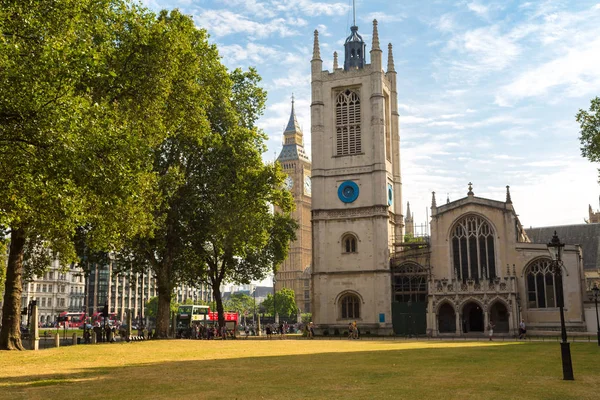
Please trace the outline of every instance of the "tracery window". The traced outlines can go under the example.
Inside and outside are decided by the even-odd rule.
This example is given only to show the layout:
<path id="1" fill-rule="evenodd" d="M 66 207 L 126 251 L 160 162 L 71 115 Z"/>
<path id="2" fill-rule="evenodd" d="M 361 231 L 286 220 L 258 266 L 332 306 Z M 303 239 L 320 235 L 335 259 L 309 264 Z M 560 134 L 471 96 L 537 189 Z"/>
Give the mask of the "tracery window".
<path id="1" fill-rule="evenodd" d="M 488 279 L 492 279 L 496 277 L 494 237 L 494 230 L 486 220 L 478 216 L 472 215 L 468 215 L 456 223 L 452 231 L 451 236 L 454 270 L 457 278 L 463 281 L 472 280 L 478 281 Z"/>
<path id="2" fill-rule="evenodd" d="M 408 263 L 392 268 L 392 275 L 394 301 L 399 302 L 427 302 L 427 271 L 420 265 L 413 263 Z"/>
<path id="3" fill-rule="evenodd" d="M 347 234 L 342 238 L 343 249 L 342 249 L 344 253 L 355 253 L 357 250 L 357 241 L 355 236 L 351 234 Z"/>
<path id="4" fill-rule="evenodd" d="M 557 295 L 562 293 L 562 287 L 557 287 L 551 259 L 538 259 L 526 269 L 528 301 L 528 308 L 550 308 L 557 307 Z"/>
<path id="5" fill-rule="evenodd" d="M 360 154 L 362 151 L 361 136 L 361 117 L 360 98 L 357 92 L 348 89 L 337 95 L 336 102 L 336 129 L 337 155 L 347 155 Z"/>
<path id="6" fill-rule="evenodd" d="M 340 302 L 341 306 L 341 319 L 355 319 L 360 318 L 360 299 L 354 294 L 349 293 L 343 296 Z"/>

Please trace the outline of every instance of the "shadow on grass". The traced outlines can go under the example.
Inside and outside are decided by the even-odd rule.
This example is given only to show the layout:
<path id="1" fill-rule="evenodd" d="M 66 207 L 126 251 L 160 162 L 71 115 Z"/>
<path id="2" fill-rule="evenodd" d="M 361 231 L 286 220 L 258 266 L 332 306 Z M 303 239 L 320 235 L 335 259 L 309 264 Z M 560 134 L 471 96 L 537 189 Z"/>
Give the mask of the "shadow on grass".
<path id="1" fill-rule="evenodd" d="M 434 346 L 388 350 L 339 352 L 207 360 L 172 361 L 109 367 L 100 366 L 69 373 L 47 373 L 9 378 L 0 378 L 0 398 L 25 398 L 30 399 L 63 397 L 66 392 L 87 399 L 135 398 L 166 399 L 176 398 L 245 399 L 277 399 L 334 398 L 373 399 L 384 398 L 403 399 L 442 398 L 449 399 L 595 399 L 600 387 L 600 366 L 597 362 L 600 351 L 596 345 L 580 344 L 572 346 L 576 382 L 562 381 L 559 347 L 551 344 L 536 343 L 524 345 L 495 344 L 491 346 L 449 343 L 451 346 Z"/>

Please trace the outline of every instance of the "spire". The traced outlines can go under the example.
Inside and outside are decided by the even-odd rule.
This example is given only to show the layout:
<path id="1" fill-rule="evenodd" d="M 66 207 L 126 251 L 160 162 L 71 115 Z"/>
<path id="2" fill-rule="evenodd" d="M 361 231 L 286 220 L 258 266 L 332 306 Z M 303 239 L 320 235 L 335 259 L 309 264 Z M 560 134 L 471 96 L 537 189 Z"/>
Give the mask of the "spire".
<path id="1" fill-rule="evenodd" d="M 320 52 L 318 34 L 318 30 L 315 30 L 314 33 L 313 55 L 313 60 L 320 60 Z"/>
<path id="2" fill-rule="evenodd" d="M 388 45 L 388 57 L 387 68 L 387 72 L 395 72 L 394 61 L 393 56 L 392 45 L 390 42 Z"/>
<path id="3" fill-rule="evenodd" d="M 363 68 L 366 63 L 365 59 L 366 55 L 366 45 L 361 37 L 358 33 L 358 28 L 356 25 L 356 11 L 355 2 L 353 2 L 353 24 L 350 35 L 346 38 L 344 46 L 345 47 L 344 70 L 347 71 L 351 69 L 358 69 Z"/>
<path id="4" fill-rule="evenodd" d="M 333 68 L 334 70 L 338 69 L 338 55 L 336 51 L 334 51 L 333 56 Z"/>
<path id="5" fill-rule="evenodd" d="M 297 135 L 301 137 L 302 136 L 302 132 L 300 128 L 295 114 L 295 110 L 294 106 L 295 100 L 293 93 L 292 92 L 291 101 L 291 111 L 289 119 L 286 128 L 284 132 L 284 136 L 291 135 Z"/>
<path id="6" fill-rule="evenodd" d="M 450 201 L 449 197 L 449 193 L 447 193 L 447 200 L 446 204 L 448 204 Z"/>
<path id="7" fill-rule="evenodd" d="M 407 202 L 407 212 L 406 212 L 409 219 L 411 217 L 410 204 L 410 202 Z"/>
<path id="8" fill-rule="evenodd" d="M 432 198 L 431 207 L 433 208 L 437 207 L 436 203 L 435 192 L 434 190 L 432 193 Z"/>
<path id="9" fill-rule="evenodd" d="M 289 119 L 286 127 L 283 133 L 284 138 L 282 150 L 277 158 L 278 162 L 299 160 L 309 162 L 308 156 L 306 155 L 303 144 L 303 135 L 295 114 L 295 98 L 292 93 L 291 100 L 291 110 Z"/>
<path id="10" fill-rule="evenodd" d="M 472 190 L 473 188 L 472 189 L 472 184 L 473 183 L 469 182 L 468 187 L 468 191 L 467 195 L 470 196 L 474 196 L 474 194 Z"/>
<path id="11" fill-rule="evenodd" d="M 380 46 L 378 33 L 378 29 L 377 27 L 378 23 L 376 19 L 374 19 L 373 22 L 373 26 L 372 45 L 372 50 L 380 50 Z"/>
<path id="12" fill-rule="evenodd" d="M 506 203 L 511 204 L 512 204 L 511 196 L 510 193 L 509 188 L 510 188 L 508 184 L 506 187 Z"/>

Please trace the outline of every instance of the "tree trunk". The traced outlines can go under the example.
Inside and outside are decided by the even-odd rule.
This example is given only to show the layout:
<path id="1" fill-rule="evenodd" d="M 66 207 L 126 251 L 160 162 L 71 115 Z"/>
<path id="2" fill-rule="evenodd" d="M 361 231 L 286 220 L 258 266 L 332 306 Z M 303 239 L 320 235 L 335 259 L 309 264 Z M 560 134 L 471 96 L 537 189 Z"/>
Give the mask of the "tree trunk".
<path id="1" fill-rule="evenodd" d="M 224 311 L 222 298 L 220 290 L 220 283 L 222 282 L 213 282 L 212 284 L 214 300 L 215 300 L 218 314 L 218 326 L 222 328 L 225 324 Z"/>
<path id="2" fill-rule="evenodd" d="M 155 338 L 169 338 L 169 328 L 171 317 L 170 302 L 171 304 L 172 289 L 171 284 L 167 281 L 157 276 L 158 296 L 158 307 L 156 319 L 156 327 Z"/>
<path id="3" fill-rule="evenodd" d="M 25 230 L 21 228 L 11 230 L 11 238 L 8 262 L 7 265 L 5 291 L 2 318 L 2 329 L 0 335 L 0 350 L 24 350 L 21 340 L 20 332 L 22 283 L 23 261 L 25 238 Z"/>

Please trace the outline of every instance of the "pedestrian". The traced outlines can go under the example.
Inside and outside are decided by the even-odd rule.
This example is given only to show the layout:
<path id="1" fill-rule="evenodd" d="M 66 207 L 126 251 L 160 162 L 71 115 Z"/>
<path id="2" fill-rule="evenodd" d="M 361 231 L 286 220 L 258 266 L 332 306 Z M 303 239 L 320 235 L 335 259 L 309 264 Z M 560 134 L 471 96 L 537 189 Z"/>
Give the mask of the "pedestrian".
<path id="1" fill-rule="evenodd" d="M 353 324 L 350 322 L 348 326 L 348 339 L 352 339 L 353 337 Z"/>
<path id="2" fill-rule="evenodd" d="M 309 337 L 312 339 L 314 339 L 314 326 L 313 322 L 310 322 L 309 327 Z"/>
<path id="3" fill-rule="evenodd" d="M 525 339 L 526 337 L 526 326 L 524 320 L 525 319 L 522 319 L 519 325 L 519 339 Z"/>
<path id="4" fill-rule="evenodd" d="M 493 339 L 493 330 L 495 326 L 494 322 L 491 319 L 488 325 L 489 337 L 489 341 L 492 341 Z"/>
<path id="5" fill-rule="evenodd" d="M 357 339 L 359 338 L 358 334 L 359 334 L 357 323 L 355 320 L 352 324 L 353 330 L 353 339 Z"/>

